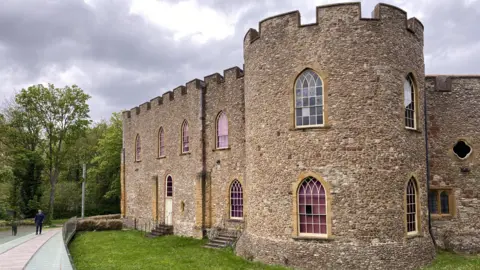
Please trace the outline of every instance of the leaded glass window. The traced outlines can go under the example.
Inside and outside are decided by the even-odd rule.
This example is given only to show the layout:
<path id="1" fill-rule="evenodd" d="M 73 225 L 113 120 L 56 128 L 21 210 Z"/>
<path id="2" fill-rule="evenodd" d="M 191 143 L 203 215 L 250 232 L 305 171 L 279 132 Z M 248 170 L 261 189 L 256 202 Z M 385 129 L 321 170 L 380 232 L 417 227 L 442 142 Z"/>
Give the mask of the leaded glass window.
<path id="1" fill-rule="evenodd" d="M 171 176 L 169 176 L 171 175 L 167 176 L 166 185 L 166 196 L 168 197 L 172 197 L 173 195 L 173 181 Z"/>
<path id="2" fill-rule="evenodd" d="M 164 131 L 162 126 L 159 131 L 159 157 L 161 157 L 165 156 L 165 148 L 164 135 Z"/>
<path id="3" fill-rule="evenodd" d="M 141 148 L 140 138 L 139 134 L 137 134 L 135 142 L 135 161 L 139 161 L 140 160 Z"/>
<path id="4" fill-rule="evenodd" d="M 228 120 L 226 115 L 225 112 L 221 112 L 218 118 L 217 127 L 217 148 L 227 148 L 228 146 Z"/>
<path id="5" fill-rule="evenodd" d="M 415 92 L 412 75 L 408 75 L 404 83 L 404 96 L 405 118 L 405 127 L 415 129 L 416 127 L 416 120 L 415 99 Z"/>
<path id="6" fill-rule="evenodd" d="M 185 153 L 189 151 L 189 138 L 188 129 L 188 125 L 187 121 L 185 121 L 182 126 L 182 152 Z"/>
<path id="7" fill-rule="evenodd" d="M 449 197 L 447 192 L 446 191 L 442 191 L 440 195 L 441 213 L 444 214 L 448 214 L 449 212 Z"/>
<path id="8" fill-rule="evenodd" d="M 416 198 L 417 194 L 416 185 L 414 178 L 411 178 L 408 183 L 406 193 L 406 204 L 407 212 L 406 210 L 407 224 L 407 233 L 413 233 L 417 232 L 418 227 L 417 224 L 417 203 Z"/>
<path id="9" fill-rule="evenodd" d="M 231 186 L 230 191 L 230 215 L 232 219 L 239 219 L 243 218 L 243 189 L 241 184 L 238 180 L 234 180 L 234 181 Z"/>
<path id="10" fill-rule="evenodd" d="M 320 235 L 327 234 L 327 205 L 325 188 L 323 186 L 320 181 L 313 177 L 307 177 L 302 182 L 298 190 L 298 203 L 299 225 L 299 234 L 318 234 Z"/>
<path id="11" fill-rule="evenodd" d="M 323 111 L 323 84 L 321 78 L 313 71 L 309 69 L 303 71 L 297 79 L 295 85 L 295 123 L 297 127 L 308 126 L 316 126 L 324 124 Z"/>
<path id="12" fill-rule="evenodd" d="M 437 199 L 438 195 L 438 192 L 435 190 L 430 190 L 429 192 L 428 199 L 429 205 L 429 209 L 431 213 L 437 213 L 438 209 Z"/>

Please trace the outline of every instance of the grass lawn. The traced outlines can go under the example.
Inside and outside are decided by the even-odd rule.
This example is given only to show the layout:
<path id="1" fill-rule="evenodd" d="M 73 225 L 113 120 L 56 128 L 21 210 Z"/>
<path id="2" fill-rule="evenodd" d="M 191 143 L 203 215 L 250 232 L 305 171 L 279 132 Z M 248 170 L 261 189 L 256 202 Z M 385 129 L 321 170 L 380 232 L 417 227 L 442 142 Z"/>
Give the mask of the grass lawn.
<path id="1" fill-rule="evenodd" d="M 201 247 L 208 240 L 200 240 L 175 236 L 168 236 L 151 239 L 144 237 L 142 232 L 136 231 L 104 231 L 102 232 L 94 232 L 78 233 L 70 245 L 70 250 L 75 266 L 78 270 L 89 269 L 163 269 L 246 269 L 286 269 L 288 268 L 276 267 L 247 261 L 235 255 L 231 249 L 214 250 Z M 480 256 L 472 255 L 458 255 L 443 251 L 439 251 L 435 262 L 422 270 L 467 270 L 480 269 Z"/>
<path id="2" fill-rule="evenodd" d="M 428 270 L 473 270 L 480 269 L 480 255 L 459 255 L 443 251 L 438 251 L 437 257 L 435 261 L 429 266 L 421 269 Z"/>
<path id="3" fill-rule="evenodd" d="M 69 248 L 77 270 L 110 269 L 187 269 L 191 270 L 204 269 L 285 269 L 287 268 L 269 266 L 262 264 L 247 261 L 235 255 L 231 249 L 219 250 L 214 250 L 201 247 L 207 240 L 200 240 L 183 237 L 173 236 L 167 236 L 150 239 L 150 238 L 143 237 L 143 233 L 138 231 L 103 231 L 99 232 L 95 232 L 77 233 Z"/>

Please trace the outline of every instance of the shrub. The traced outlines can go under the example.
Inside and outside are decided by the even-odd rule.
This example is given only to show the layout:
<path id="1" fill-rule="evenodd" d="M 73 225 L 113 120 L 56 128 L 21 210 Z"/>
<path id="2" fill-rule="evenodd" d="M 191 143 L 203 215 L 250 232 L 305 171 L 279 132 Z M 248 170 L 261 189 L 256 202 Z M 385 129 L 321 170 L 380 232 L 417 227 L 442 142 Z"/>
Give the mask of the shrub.
<path id="1" fill-rule="evenodd" d="M 108 219 L 119 219 L 121 218 L 121 214 L 111 214 L 109 215 L 100 215 L 87 217 L 87 219 L 99 220 Z"/>
<path id="2" fill-rule="evenodd" d="M 77 231 L 92 231 L 113 230 L 122 230 L 123 226 L 123 221 L 120 219 L 94 219 L 86 218 L 88 219 L 78 220 L 77 227 Z"/>

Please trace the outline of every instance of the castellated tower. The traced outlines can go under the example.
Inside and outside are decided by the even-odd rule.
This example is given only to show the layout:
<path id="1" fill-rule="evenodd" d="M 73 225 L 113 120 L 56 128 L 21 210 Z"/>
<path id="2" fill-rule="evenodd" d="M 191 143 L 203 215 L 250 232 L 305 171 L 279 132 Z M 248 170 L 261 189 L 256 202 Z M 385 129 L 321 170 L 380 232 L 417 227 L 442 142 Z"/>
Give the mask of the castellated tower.
<path id="1" fill-rule="evenodd" d="M 317 6 L 317 23 L 300 26 L 300 13 L 293 12 L 269 18 L 260 22 L 258 31 L 250 29 L 244 38 L 245 82 L 245 133 L 246 223 L 245 230 L 237 245 L 237 253 L 246 258 L 307 269 L 412 269 L 431 262 L 435 255 L 434 247 L 428 228 L 424 125 L 424 83 L 423 25 L 415 18 L 407 19 L 407 13 L 397 8 L 383 4 L 376 5 L 371 19 L 361 18 L 360 3 Z"/>

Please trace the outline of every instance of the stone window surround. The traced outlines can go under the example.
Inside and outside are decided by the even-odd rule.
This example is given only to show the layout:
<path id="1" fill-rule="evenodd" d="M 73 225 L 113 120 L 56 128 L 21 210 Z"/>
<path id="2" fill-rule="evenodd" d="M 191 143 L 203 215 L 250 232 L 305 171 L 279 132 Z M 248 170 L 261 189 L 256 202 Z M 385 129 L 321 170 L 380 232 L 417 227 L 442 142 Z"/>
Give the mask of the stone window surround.
<path id="1" fill-rule="evenodd" d="M 331 207 L 332 203 L 332 195 L 331 191 L 332 189 L 329 183 L 322 177 L 318 174 L 314 172 L 310 171 L 302 171 L 298 176 L 296 180 L 292 184 L 292 228 L 292 238 L 300 240 L 305 239 L 310 239 L 314 240 L 317 239 L 321 240 L 322 239 L 328 240 L 333 239 L 332 230 L 332 224 L 331 220 L 332 216 Z M 299 189 L 305 178 L 312 177 L 319 181 L 322 185 L 325 190 L 326 200 L 326 214 L 327 232 L 326 234 L 310 235 L 301 235 L 299 232 L 299 223 L 298 204 L 298 193 Z"/>
<path id="2" fill-rule="evenodd" d="M 403 78 L 402 80 L 403 84 L 407 78 L 410 77 L 412 82 L 414 98 L 413 103 L 414 101 L 414 128 L 406 126 L 405 121 L 405 112 L 406 110 L 404 104 L 402 103 L 402 120 L 403 125 L 406 130 L 421 132 L 419 128 L 418 122 L 419 123 L 420 123 L 419 114 L 419 101 L 420 103 L 418 89 L 417 78 L 413 71 L 409 71 Z M 403 90 L 402 92 L 403 100 L 405 100 L 405 91 Z"/>
<path id="3" fill-rule="evenodd" d="M 406 181 L 404 185 L 403 192 L 404 204 L 403 202 L 404 208 L 404 229 L 405 237 L 408 238 L 422 236 L 422 230 L 421 225 L 420 212 L 421 208 L 419 194 L 421 194 L 418 183 L 417 179 L 418 179 L 416 175 L 414 174 L 410 174 Z M 407 225 L 407 188 L 410 181 L 411 180 L 413 180 L 414 185 L 415 189 L 415 210 L 416 210 L 415 214 L 416 222 L 416 231 L 410 232 L 408 232 Z"/>
<path id="4" fill-rule="evenodd" d="M 454 187 L 453 187 L 452 187 L 430 186 L 430 190 L 428 191 L 437 191 L 437 208 L 440 209 L 440 194 L 445 191 L 448 195 L 448 201 L 449 213 L 445 214 L 441 214 L 441 210 L 440 213 L 435 213 L 431 212 L 431 215 L 432 219 L 438 219 L 453 218 L 456 214 L 455 196 Z M 430 209 L 427 210 L 430 211 Z"/>
<path id="5" fill-rule="evenodd" d="M 243 178 L 242 176 L 238 175 L 237 177 L 233 178 L 233 179 L 228 186 L 227 192 L 226 192 L 225 196 L 227 204 L 227 207 L 225 207 L 225 214 L 227 218 L 228 216 L 228 221 L 233 222 L 239 222 L 243 223 L 246 217 L 247 213 L 246 209 L 247 205 L 246 200 L 247 200 L 246 191 Z M 243 191 L 243 217 L 240 219 L 231 219 L 230 216 L 230 207 L 231 209 L 230 200 L 230 194 L 231 186 L 234 182 L 236 180 L 241 184 Z"/>
<path id="6" fill-rule="evenodd" d="M 330 127 L 328 123 L 328 75 L 316 62 L 312 62 L 305 65 L 297 66 L 293 71 L 290 77 L 288 85 L 290 85 L 291 89 L 289 92 L 290 98 L 290 131 L 303 131 L 317 129 L 329 129 Z M 296 123 L 295 101 L 296 99 L 295 90 L 296 82 L 298 78 L 304 71 L 309 69 L 313 71 L 319 76 L 322 81 L 323 101 L 323 125 L 307 126 L 297 126 Z"/>
<path id="7" fill-rule="evenodd" d="M 179 155 L 182 155 L 189 154 L 191 150 L 190 145 L 191 140 L 190 139 L 190 135 L 189 137 L 187 133 L 188 142 L 188 150 L 186 151 L 184 151 L 184 128 L 187 127 L 187 131 L 188 133 L 188 121 L 185 119 L 182 123 L 181 125 L 180 140 L 181 154 Z"/>
<path id="8" fill-rule="evenodd" d="M 164 158 L 166 157 L 165 150 L 165 132 L 163 127 L 162 125 L 159 129 L 158 134 L 158 141 L 157 139 L 158 145 L 158 151 L 157 158 Z M 164 151 L 162 156 L 161 154 L 161 144 L 163 143 Z M 160 135 L 163 134 L 163 139 L 162 141 Z"/>
<path id="9" fill-rule="evenodd" d="M 137 133 L 135 137 L 134 148 L 134 162 L 140 162 L 141 160 L 139 156 L 139 152 L 141 152 L 141 146 L 140 135 Z"/>
<path id="10" fill-rule="evenodd" d="M 227 119 L 227 137 L 229 133 L 228 130 L 229 125 L 230 127 L 230 122 L 229 120 L 225 109 L 222 109 L 217 115 L 215 121 L 215 147 L 213 150 L 213 151 L 220 150 L 230 150 L 230 143 L 231 142 L 227 141 L 227 146 L 225 147 L 219 147 L 218 144 L 218 131 L 219 133 L 218 125 L 220 118 L 220 117 L 223 113 Z"/>
<path id="11" fill-rule="evenodd" d="M 449 155 L 457 161 L 469 161 L 474 159 L 474 147 L 472 143 L 472 138 L 460 137 L 456 139 L 449 150 Z M 471 149 L 470 153 L 464 158 L 459 157 L 454 151 L 453 149 L 455 146 L 459 141 L 462 141 L 470 147 Z"/>
<path id="12" fill-rule="evenodd" d="M 244 204 L 245 206 L 244 200 L 245 196 L 244 195 L 244 189 L 242 184 L 239 180 L 235 179 L 230 183 L 229 188 L 229 196 L 228 200 L 229 220 L 242 221 L 243 221 L 244 211 Z M 235 183 L 238 183 L 241 189 L 242 195 L 242 216 L 240 217 L 232 217 L 232 203 L 231 205 L 232 198 L 232 188 Z"/>

